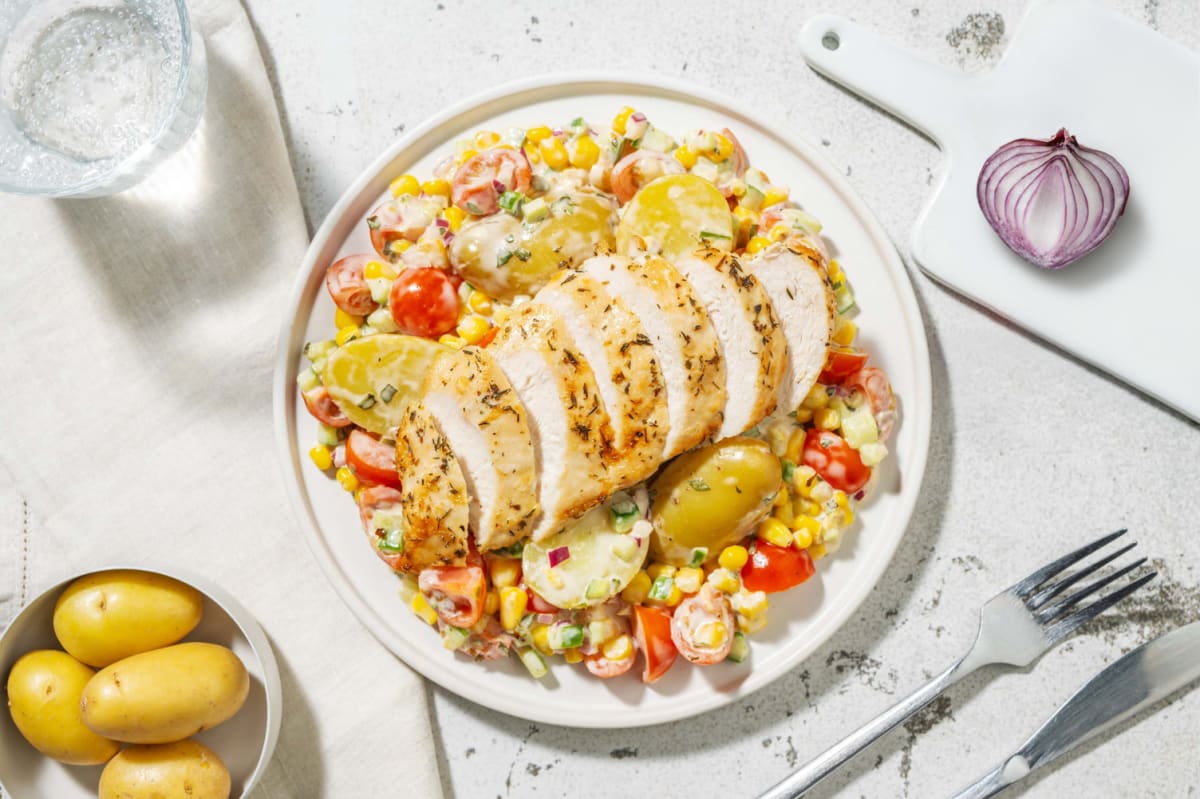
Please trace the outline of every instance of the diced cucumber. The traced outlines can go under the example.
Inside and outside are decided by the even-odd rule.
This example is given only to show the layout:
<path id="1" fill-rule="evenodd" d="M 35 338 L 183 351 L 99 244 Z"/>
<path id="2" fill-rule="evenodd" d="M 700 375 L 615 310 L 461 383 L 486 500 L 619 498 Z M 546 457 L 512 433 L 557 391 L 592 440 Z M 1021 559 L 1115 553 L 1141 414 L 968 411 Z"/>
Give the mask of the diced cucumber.
<path id="1" fill-rule="evenodd" d="M 367 324 L 372 328 L 382 333 L 394 333 L 400 331 L 394 320 L 389 309 L 381 307 L 372 312 L 367 318 Z"/>
<path id="2" fill-rule="evenodd" d="M 699 157 L 690 172 L 695 175 L 701 177 L 711 182 L 715 183 L 719 176 L 719 172 L 717 164 L 704 157 Z"/>
<path id="3" fill-rule="evenodd" d="M 337 446 L 340 442 L 340 438 L 339 429 L 322 423 L 318 423 L 317 442 L 325 446 L 332 447 Z"/>
<path id="4" fill-rule="evenodd" d="M 502 140 L 516 149 L 520 149 L 526 140 L 526 130 L 515 127 L 511 127 L 506 130 Z"/>
<path id="5" fill-rule="evenodd" d="M 371 293 L 372 299 L 381 306 L 386 306 L 393 281 L 387 278 L 365 279 Z"/>
<path id="6" fill-rule="evenodd" d="M 841 421 L 842 434 L 847 444 L 855 449 L 860 449 L 865 445 L 878 442 L 878 427 L 867 403 L 865 403 L 854 411 L 842 414 Z"/>
<path id="7" fill-rule="evenodd" d="M 470 634 L 468 630 L 453 626 L 447 626 L 442 634 L 444 648 L 451 650 L 456 650 L 462 646 L 467 640 Z"/>
<path id="8" fill-rule="evenodd" d="M 747 210 L 756 212 L 761 209 L 765 196 L 759 189 L 747 183 L 745 193 L 740 201 L 740 205 Z"/>
<path id="9" fill-rule="evenodd" d="M 750 652 L 749 644 L 743 633 L 739 631 L 734 634 L 734 639 L 728 657 L 729 660 L 735 663 L 742 663 L 749 656 Z"/>
<path id="10" fill-rule="evenodd" d="M 613 579 L 608 580 L 593 578 L 588 584 L 585 593 L 586 598 L 590 600 L 605 599 L 612 595 Z"/>
<path id="11" fill-rule="evenodd" d="M 521 206 L 521 211 L 525 222 L 530 223 L 536 223 L 545 219 L 549 214 L 549 207 L 544 198 L 540 197 L 525 203 Z"/>
<path id="12" fill-rule="evenodd" d="M 399 596 L 404 605 L 410 605 L 418 591 L 416 580 L 408 575 L 402 575 L 400 581 Z"/>
<path id="13" fill-rule="evenodd" d="M 323 358 L 336 347 L 336 342 L 331 339 L 327 340 L 311 342 L 306 343 L 304 349 L 304 355 L 312 362 Z"/>
<path id="14" fill-rule="evenodd" d="M 320 377 L 310 368 L 305 368 L 299 374 L 297 380 L 298 387 L 301 393 L 305 393 L 321 385 Z"/>
<path id="15" fill-rule="evenodd" d="M 695 567 L 701 566 L 704 563 L 708 556 L 708 549 L 703 547 L 693 548 L 689 564 L 690 566 Z"/>
<path id="16" fill-rule="evenodd" d="M 819 220 L 802 210 L 797 208 L 786 208 L 780 214 L 781 220 L 790 227 L 815 236 L 819 235 L 823 227 Z"/>
<path id="17" fill-rule="evenodd" d="M 863 445 L 859 451 L 860 458 L 865 466 L 874 467 L 880 464 L 886 457 L 888 453 L 888 449 L 884 444 L 876 442 L 872 442 Z"/>
<path id="18" fill-rule="evenodd" d="M 556 624 L 548 630 L 547 639 L 551 647 L 556 651 L 565 649 L 576 648 L 582 645 L 584 637 L 583 627 L 579 625 L 563 624 Z"/>
<path id="19" fill-rule="evenodd" d="M 856 302 L 852 291 L 847 283 L 843 280 L 834 284 L 834 292 L 837 305 L 836 305 L 838 313 L 845 313 L 855 306 Z"/>
<path id="20" fill-rule="evenodd" d="M 541 655 L 534 649 L 524 649 L 518 651 L 518 656 L 523 664 L 529 672 L 535 679 L 539 679 L 545 676 L 548 670 L 545 662 Z"/>
<path id="21" fill-rule="evenodd" d="M 675 150 L 678 145 L 675 140 L 661 130 L 650 124 L 641 138 L 640 143 L 640 148 L 665 153 Z"/>

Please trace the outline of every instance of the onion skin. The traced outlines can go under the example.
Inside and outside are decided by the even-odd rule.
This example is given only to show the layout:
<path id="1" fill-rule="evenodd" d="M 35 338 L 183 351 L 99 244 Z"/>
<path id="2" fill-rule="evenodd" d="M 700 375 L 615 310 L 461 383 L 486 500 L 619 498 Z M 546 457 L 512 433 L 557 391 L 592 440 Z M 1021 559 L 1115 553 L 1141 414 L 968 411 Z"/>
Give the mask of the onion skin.
<path id="1" fill-rule="evenodd" d="M 977 200 L 986 219 L 1005 244 L 1026 261 L 1046 269 L 1060 269 L 1094 250 L 1109 236 L 1127 206 L 1130 189 L 1128 174 L 1118 161 L 1106 152 L 1082 146 L 1064 127 L 1047 140 L 1024 138 L 1005 143 L 984 162 L 977 183 Z"/>

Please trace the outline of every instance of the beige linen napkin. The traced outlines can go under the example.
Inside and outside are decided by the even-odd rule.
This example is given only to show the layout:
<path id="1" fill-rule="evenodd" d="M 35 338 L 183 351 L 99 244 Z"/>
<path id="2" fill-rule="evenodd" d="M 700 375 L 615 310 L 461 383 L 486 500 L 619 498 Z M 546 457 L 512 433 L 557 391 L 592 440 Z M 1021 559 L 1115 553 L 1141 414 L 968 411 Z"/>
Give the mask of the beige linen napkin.
<path id="1" fill-rule="evenodd" d="M 273 762 L 255 797 L 436 797 L 441 795 L 423 682 L 372 638 L 339 600 L 311 557 L 288 505 L 275 453 L 271 407 L 271 363 L 291 284 L 308 238 L 272 95 L 250 25 L 237 0 L 194 0 L 191 11 L 206 43 L 210 78 L 206 112 L 195 137 L 143 184 L 113 198 L 57 201 L 0 197 L 0 365 L 0 625 L 8 621 L 24 601 L 70 573 L 118 562 L 174 565 L 211 576 L 250 608 L 271 638 L 283 675 L 282 732 Z"/>

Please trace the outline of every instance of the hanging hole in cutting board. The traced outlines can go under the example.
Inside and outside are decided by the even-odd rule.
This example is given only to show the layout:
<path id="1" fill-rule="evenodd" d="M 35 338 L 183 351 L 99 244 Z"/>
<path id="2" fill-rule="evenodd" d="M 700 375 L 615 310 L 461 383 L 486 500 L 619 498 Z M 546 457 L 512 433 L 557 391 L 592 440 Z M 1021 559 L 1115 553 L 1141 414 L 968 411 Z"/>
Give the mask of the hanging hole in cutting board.
<path id="1" fill-rule="evenodd" d="M 835 51 L 839 49 L 840 45 L 840 37 L 836 32 L 830 31 L 825 34 L 821 39 L 821 43 L 824 48 L 831 51 Z"/>

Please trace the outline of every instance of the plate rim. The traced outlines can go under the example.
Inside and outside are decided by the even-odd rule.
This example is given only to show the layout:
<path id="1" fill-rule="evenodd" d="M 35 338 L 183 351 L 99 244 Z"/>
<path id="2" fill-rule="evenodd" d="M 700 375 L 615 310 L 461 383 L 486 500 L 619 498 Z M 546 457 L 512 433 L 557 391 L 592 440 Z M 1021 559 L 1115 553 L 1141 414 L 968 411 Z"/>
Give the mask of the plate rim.
<path id="1" fill-rule="evenodd" d="M 869 207 L 825 155 L 770 114 L 760 113 L 717 91 L 684 80 L 636 71 L 564 71 L 506 82 L 447 106 L 399 138 L 364 168 L 333 205 L 312 237 L 292 286 L 277 345 L 273 376 L 272 407 L 279 463 L 292 512 L 304 532 L 306 544 L 331 586 L 359 622 L 404 665 L 445 689 L 476 704 L 521 719 L 567 727 L 601 729 L 644 727 L 693 717 L 740 700 L 796 668 L 843 627 L 875 587 L 892 560 L 912 518 L 926 470 L 932 417 L 931 372 L 925 323 L 910 276 L 894 243 Z M 316 260 L 356 200 L 389 164 L 431 132 L 487 105 L 521 93 L 571 86 L 607 86 L 609 91 L 637 89 L 679 95 L 752 121 L 801 153 L 815 172 L 842 198 L 882 256 L 883 266 L 896 287 L 895 298 L 910 327 L 907 344 L 913 356 L 914 399 L 905 410 L 905 423 L 915 425 L 915 447 L 908 455 L 894 520 L 901 529 L 869 569 L 848 588 L 837 612 L 825 623 L 830 632 L 767 669 L 753 670 L 735 691 L 716 690 L 664 708 L 621 707 L 621 713 L 601 718 L 580 718 L 524 705 L 518 697 L 509 697 L 473 683 L 458 683 L 423 649 L 382 625 L 367 624 L 366 619 L 384 621 L 377 610 L 359 595 L 333 559 L 314 518 L 297 468 L 303 465 L 293 447 L 294 409 L 290 371 L 296 356 L 292 347 L 300 332 L 298 309 L 315 278 Z"/>

